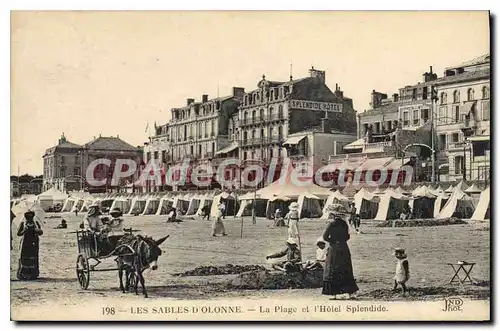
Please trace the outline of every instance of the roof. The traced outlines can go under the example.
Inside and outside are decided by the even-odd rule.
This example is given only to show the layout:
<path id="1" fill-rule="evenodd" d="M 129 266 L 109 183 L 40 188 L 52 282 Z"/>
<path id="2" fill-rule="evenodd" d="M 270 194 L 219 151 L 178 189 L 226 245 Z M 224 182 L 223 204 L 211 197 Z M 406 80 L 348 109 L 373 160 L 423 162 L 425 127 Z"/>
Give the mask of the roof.
<path id="1" fill-rule="evenodd" d="M 485 63 L 490 63 L 490 54 L 488 53 L 483 55 L 482 55 L 471 60 L 467 61 L 455 66 L 445 68 L 445 70 L 457 68 L 466 67 L 477 65 Z"/>
<path id="2" fill-rule="evenodd" d="M 51 147 L 46 150 L 46 154 L 50 154 L 56 151 L 56 150 L 71 149 L 82 149 L 83 147 L 83 146 L 70 142 L 66 140 L 66 141 L 59 144 L 55 146 Z"/>
<path id="3" fill-rule="evenodd" d="M 438 79 L 434 81 L 435 84 L 440 85 L 451 84 L 463 81 L 478 79 L 483 78 L 489 78 L 491 74 L 491 69 L 487 69 L 485 70 L 469 71 L 456 75 L 438 78 Z"/>
<path id="4" fill-rule="evenodd" d="M 130 151 L 137 151 L 137 148 L 131 145 L 117 137 L 99 137 L 91 141 L 84 145 L 89 149 L 100 150 L 109 150 Z"/>

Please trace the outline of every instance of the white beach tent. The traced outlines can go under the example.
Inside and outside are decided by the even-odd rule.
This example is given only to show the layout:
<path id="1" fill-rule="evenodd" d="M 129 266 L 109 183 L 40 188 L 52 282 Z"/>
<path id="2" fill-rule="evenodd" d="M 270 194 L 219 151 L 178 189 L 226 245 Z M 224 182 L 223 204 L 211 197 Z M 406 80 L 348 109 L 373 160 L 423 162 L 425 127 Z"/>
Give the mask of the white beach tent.
<path id="1" fill-rule="evenodd" d="M 437 218 L 439 214 L 442 209 L 446 204 L 451 194 L 447 193 L 443 191 L 443 192 L 438 193 L 438 191 L 436 197 L 434 204 L 433 213 L 434 218 Z"/>
<path id="2" fill-rule="evenodd" d="M 210 218 L 214 218 L 217 216 L 218 212 L 218 205 L 224 200 L 235 200 L 235 196 L 226 192 L 223 192 L 213 197 L 213 199 L 210 211 Z M 227 215 L 234 215 L 234 213 L 229 211 L 229 203 L 226 203 L 226 211 Z"/>
<path id="3" fill-rule="evenodd" d="M 412 211 L 412 216 L 419 219 L 426 218 L 433 218 L 434 216 L 435 201 L 437 198 L 438 193 L 435 194 L 433 190 L 423 184 L 413 191 L 412 194 L 413 199 L 409 201 L 409 205 Z"/>
<path id="4" fill-rule="evenodd" d="M 453 217 L 464 219 L 469 219 L 473 215 L 474 209 L 473 199 L 470 197 L 457 185 L 444 206 L 437 216 L 437 219 L 445 219 Z"/>
<path id="5" fill-rule="evenodd" d="M 205 195 L 201 197 L 200 202 L 198 208 L 196 212 L 196 215 L 202 215 L 202 210 L 204 206 L 211 206 L 213 199 L 213 194 L 209 193 L 206 193 Z"/>
<path id="6" fill-rule="evenodd" d="M 191 197 L 188 208 L 187 207 L 186 215 L 194 215 L 198 209 L 202 195 L 200 194 L 193 194 Z"/>
<path id="7" fill-rule="evenodd" d="M 479 201 L 473 214 L 471 218 L 471 220 L 479 220 L 481 221 L 490 219 L 490 187 L 488 187 L 483 191 L 482 191 L 480 196 Z"/>
<path id="8" fill-rule="evenodd" d="M 50 188 L 50 189 L 36 196 L 36 198 L 42 209 L 46 210 L 50 208 L 51 208 L 57 204 L 59 204 L 63 206 L 69 195 L 65 193 L 60 191 L 55 188 Z"/>
<path id="9" fill-rule="evenodd" d="M 380 197 L 370 192 L 364 188 L 361 188 L 354 196 L 354 201 L 357 214 L 359 214 L 362 219 L 373 219 L 377 213 L 380 200 Z"/>
<path id="10" fill-rule="evenodd" d="M 132 200 L 130 209 L 128 214 L 130 215 L 135 214 L 142 214 L 143 210 L 144 211 L 146 204 L 147 201 L 149 197 L 146 195 L 144 196 L 138 196 L 136 197 Z"/>
<path id="11" fill-rule="evenodd" d="M 340 191 L 336 190 L 336 191 L 332 192 L 328 197 L 323 208 L 322 213 L 321 219 L 328 219 L 329 215 L 326 211 L 328 207 L 329 206 L 337 203 L 346 204 L 349 200 L 350 199 L 343 195 Z"/>
<path id="12" fill-rule="evenodd" d="M 237 198 L 239 199 L 240 203 L 239 209 L 236 215 L 238 217 L 251 215 L 251 208 L 254 197 L 254 193 L 253 192 L 249 192 Z"/>
<path id="13" fill-rule="evenodd" d="M 322 216 L 322 201 L 324 200 L 314 195 L 309 193 L 304 193 L 306 194 L 302 194 L 298 197 L 299 213 L 299 218 L 317 218 Z"/>
<path id="14" fill-rule="evenodd" d="M 446 193 L 450 193 L 450 195 L 453 191 L 455 187 L 453 184 L 449 184 L 451 185 L 445 190 L 443 191 Z"/>
<path id="15" fill-rule="evenodd" d="M 119 208 L 125 216 L 126 213 L 127 215 L 130 210 L 131 204 L 131 200 L 129 197 L 121 196 L 122 197 L 117 197 L 113 202 L 113 203 L 110 208 L 110 210 L 114 209 L 115 208 Z"/>
<path id="16" fill-rule="evenodd" d="M 160 198 L 157 196 L 151 196 L 147 199 L 143 212 L 142 211 L 141 215 L 154 215 L 156 214 L 160 204 Z"/>
<path id="17" fill-rule="evenodd" d="M 77 200 L 77 198 L 69 197 L 65 202 L 61 211 L 62 212 L 70 212 L 73 208 L 73 207 Z"/>
<path id="18" fill-rule="evenodd" d="M 395 219 L 399 218 L 401 213 L 404 209 L 411 199 L 398 192 L 391 188 L 388 188 L 380 198 L 380 201 L 378 209 L 377 214 L 374 219 L 380 221 Z"/>
<path id="19" fill-rule="evenodd" d="M 156 215 L 162 215 L 167 214 L 170 207 L 172 207 L 173 201 L 172 195 L 168 193 L 167 193 L 160 199 L 158 208 L 156 212 Z"/>

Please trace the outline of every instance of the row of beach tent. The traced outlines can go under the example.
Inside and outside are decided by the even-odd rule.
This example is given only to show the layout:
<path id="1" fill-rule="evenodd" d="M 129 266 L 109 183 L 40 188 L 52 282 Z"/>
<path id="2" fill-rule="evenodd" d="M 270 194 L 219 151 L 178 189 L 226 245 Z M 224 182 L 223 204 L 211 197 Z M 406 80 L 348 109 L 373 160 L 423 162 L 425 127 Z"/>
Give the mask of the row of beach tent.
<path id="1" fill-rule="evenodd" d="M 75 192 L 68 194 L 52 189 L 37 196 L 24 197 L 22 198 L 38 202 L 45 211 L 56 204 L 62 205 L 62 212 L 86 212 L 91 205 L 98 205 L 104 209 L 120 208 L 125 215 L 166 215 L 173 207 L 183 215 L 201 215 L 205 205 L 209 208 L 211 218 L 216 216 L 219 204 L 223 202 L 226 206 L 226 215 L 239 217 L 250 216 L 255 212 L 255 216 L 271 218 L 278 208 L 285 215 L 291 202 L 298 202 L 300 218 L 327 218 L 326 208 L 333 203 L 340 203 L 346 205 L 353 202 L 357 212 L 363 219 L 371 219 L 382 221 L 400 218 L 401 214 L 410 210 L 413 219 L 423 219 L 427 218 L 444 219 L 455 217 L 463 219 L 486 220 L 490 219 L 490 188 L 481 189 L 473 183 L 470 187 L 464 181 L 446 188 L 422 185 L 410 190 L 400 187 L 379 188 L 373 189 L 362 187 L 351 196 L 340 191 L 332 191 L 312 183 L 299 180 L 292 180 L 292 172 L 288 172 L 286 175 L 265 187 L 255 191 L 239 195 L 232 193 L 211 191 L 202 193 L 198 192 L 171 192 L 165 193 L 92 195 L 87 192 Z"/>

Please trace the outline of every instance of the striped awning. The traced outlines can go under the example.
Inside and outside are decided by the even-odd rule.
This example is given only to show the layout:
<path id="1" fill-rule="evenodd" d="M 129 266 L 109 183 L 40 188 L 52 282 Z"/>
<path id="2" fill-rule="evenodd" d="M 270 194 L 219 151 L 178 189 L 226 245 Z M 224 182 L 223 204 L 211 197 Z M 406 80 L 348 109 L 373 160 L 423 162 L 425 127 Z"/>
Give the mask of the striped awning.
<path id="1" fill-rule="evenodd" d="M 233 142 L 234 143 L 232 143 L 224 148 L 216 152 L 215 155 L 224 154 L 226 154 L 238 148 L 238 144 Z"/>
<path id="2" fill-rule="evenodd" d="M 303 136 L 298 136 L 290 137 L 282 144 L 284 145 L 297 145 L 300 141 L 306 137 L 305 135 L 301 135 Z"/>

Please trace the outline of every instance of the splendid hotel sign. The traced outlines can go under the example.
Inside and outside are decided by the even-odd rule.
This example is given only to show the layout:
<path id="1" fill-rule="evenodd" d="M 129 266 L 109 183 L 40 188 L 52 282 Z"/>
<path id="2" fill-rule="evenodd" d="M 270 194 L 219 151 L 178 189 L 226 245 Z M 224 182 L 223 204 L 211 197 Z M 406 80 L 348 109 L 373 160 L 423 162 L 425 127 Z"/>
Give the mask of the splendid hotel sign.
<path id="1" fill-rule="evenodd" d="M 322 102 L 316 101 L 294 100 L 290 100 L 289 103 L 289 109 L 293 109 L 314 110 L 323 111 L 338 112 L 342 112 L 342 104 L 336 103 Z"/>

